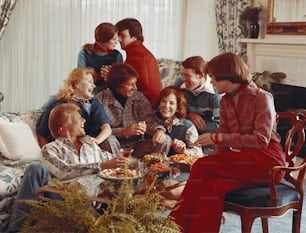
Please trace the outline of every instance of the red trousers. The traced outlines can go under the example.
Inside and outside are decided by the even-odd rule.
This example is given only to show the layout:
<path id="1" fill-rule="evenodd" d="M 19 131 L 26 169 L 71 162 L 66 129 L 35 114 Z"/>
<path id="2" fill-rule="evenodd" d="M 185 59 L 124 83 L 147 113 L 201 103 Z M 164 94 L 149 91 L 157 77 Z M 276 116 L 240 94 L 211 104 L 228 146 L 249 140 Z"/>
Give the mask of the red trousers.
<path id="1" fill-rule="evenodd" d="M 267 184 L 269 176 L 268 173 L 271 168 L 276 165 L 284 165 L 266 154 L 272 154 L 279 157 L 278 161 L 284 161 L 282 148 L 279 144 L 271 142 L 267 149 L 250 151 L 236 152 L 221 153 L 204 157 L 200 159 L 193 165 L 188 181 L 180 198 L 180 201 L 176 209 L 169 214 L 182 228 L 184 233 L 218 233 L 220 228 L 221 220 L 224 204 L 224 200 L 225 194 L 235 189 L 250 186 L 257 184 Z M 279 173 L 276 183 L 282 179 L 283 175 Z"/>

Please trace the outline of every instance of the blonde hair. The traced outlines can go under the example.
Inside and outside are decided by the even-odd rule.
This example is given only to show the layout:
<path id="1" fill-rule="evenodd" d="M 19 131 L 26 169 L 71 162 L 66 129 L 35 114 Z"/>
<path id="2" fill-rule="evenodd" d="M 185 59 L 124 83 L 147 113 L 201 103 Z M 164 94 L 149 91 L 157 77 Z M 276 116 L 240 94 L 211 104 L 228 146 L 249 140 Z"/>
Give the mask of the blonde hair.
<path id="1" fill-rule="evenodd" d="M 65 124 L 70 122 L 74 112 L 79 112 L 80 110 L 79 106 L 73 103 L 63 103 L 53 108 L 50 113 L 48 122 L 48 126 L 51 134 L 53 138 L 56 138 L 60 136 L 62 128 Z"/>
<path id="2" fill-rule="evenodd" d="M 62 100 L 67 101 L 71 100 L 75 97 L 74 90 L 77 84 L 85 78 L 85 75 L 89 74 L 94 75 L 94 71 L 92 68 L 86 67 L 80 67 L 73 69 L 65 80 L 64 82 L 64 86 L 59 90 L 56 96 L 57 101 L 58 100 Z"/>

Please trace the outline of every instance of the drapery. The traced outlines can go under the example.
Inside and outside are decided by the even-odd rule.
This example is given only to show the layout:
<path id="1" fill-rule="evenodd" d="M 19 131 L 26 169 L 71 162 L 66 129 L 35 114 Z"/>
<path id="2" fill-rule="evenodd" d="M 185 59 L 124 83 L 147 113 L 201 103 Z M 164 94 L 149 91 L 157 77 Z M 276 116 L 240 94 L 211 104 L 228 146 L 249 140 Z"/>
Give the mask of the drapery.
<path id="1" fill-rule="evenodd" d="M 241 12 L 248 6 L 252 5 L 251 4 L 250 0 L 216 0 L 216 9 L 215 7 L 216 15 L 217 30 L 219 51 L 220 53 L 227 52 L 232 52 L 240 56 L 246 60 L 246 44 L 239 43 L 238 40 L 243 37 L 242 31 L 242 27 L 240 24 L 239 20 Z"/>
<path id="2" fill-rule="evenodd" d="M 201 55 L 207 60 L 218 53 L 215 24 L 214 1 L 210 0 L 99 0 L 23 0 L 17 2 L 11 15 L 9 24 L 0 42 L 0 92 L 3 92 L 5 98 L 2 104 L 2 111 L 17 111 L 38 109 L 47 101 L 50 95 L 54 95 L 63 84 L 64 80 L 77 63 L 77 55 L 83 44 L 94 42 L 94 29 L 100 22 L 108 22 L 115 23 L 124 17 L 135 17 L 142 23 L 144 34 L 144 43 L 153 53 L 157 58 L 166 58 L 182 60 L 188 56 Z M 118 43 L 118 49 L 125 55 Z"/>
<path id="3" fill-rule="evenodd" d="M 15 6 L 17 0 L 0 0 L 0 41 L 4 33 L 5 29 L 7 26 L 9 21 L 9 17 L 11 13 Z"/>

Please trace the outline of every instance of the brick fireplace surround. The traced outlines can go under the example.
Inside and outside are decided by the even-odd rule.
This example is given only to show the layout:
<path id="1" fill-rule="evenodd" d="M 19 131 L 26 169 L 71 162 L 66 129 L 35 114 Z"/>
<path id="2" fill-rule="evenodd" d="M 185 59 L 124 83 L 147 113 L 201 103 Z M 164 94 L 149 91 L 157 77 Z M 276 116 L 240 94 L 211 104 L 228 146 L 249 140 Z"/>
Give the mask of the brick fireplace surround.
<path id="1" fill-rule="evenodd" d="M 257 72 L 262 73 L 263 71 L 276 72 L 284 72 L 287 77 L 280 83 L 271 83 L 271 87 L 274 94 L 276 110 L 279 111 L 284 111 L 293 109 L 304 108 L 306 109 L 306 36 L 268 36 L 263 39 L 242 39 L 240 43 L 247 43 L 247 49 L 248 63 L 251 72 Z M 302 157 L 306 156 L 306 142 L 300 153 L 301 158 Z"/>

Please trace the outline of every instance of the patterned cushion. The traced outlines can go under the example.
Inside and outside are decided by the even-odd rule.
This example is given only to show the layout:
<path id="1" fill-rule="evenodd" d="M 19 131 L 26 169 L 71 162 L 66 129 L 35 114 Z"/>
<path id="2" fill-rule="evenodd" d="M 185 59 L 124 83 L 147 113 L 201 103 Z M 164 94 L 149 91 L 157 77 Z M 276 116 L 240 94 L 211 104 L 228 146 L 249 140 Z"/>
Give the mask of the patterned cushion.
<path id="1" fill-rule="evenodd" d="M 0 198 L 16 193 L 20 185 L 20 182 L 25 170 L 27 166 L 33 162 L 34 161 L 23 161 L 17 160 L 15 161 L 3 158 L 1 158 L 0 163 Z"/>
<path id="2" fill-rule="evenodd" d="M 42 112 L 41 110 L 33 110 L 35 111 L 17 112 L 0 112 L 0 118 L 7 121 L 14 122 L 19 122 L 21 121 L 28 124 L 33 132 L 36 138 L 36 124 Z"/>
<path id="3" fill-rule="evenodd" d="M 20 185 L 21 179 L 22 175 L 23 177 L 24 170 L 20 168 L 16 168 L 5 166 L 0 165 L 0 195 L 3 196 L 7 196 L 13 193 L 17 192 L 18 189 Z"/>
<path id="4" fill-rule="evenodd" d="M 180 77 L 181 67 L 181 62 L 179 61 L 174 60 L 170 59 L 157 59 L 158 67 L 159 65 L 159 70 L 161 74 L 161 78 L 162 86 L 163 87 L 169 86 L 174 84 L 177 78 Z"/>

